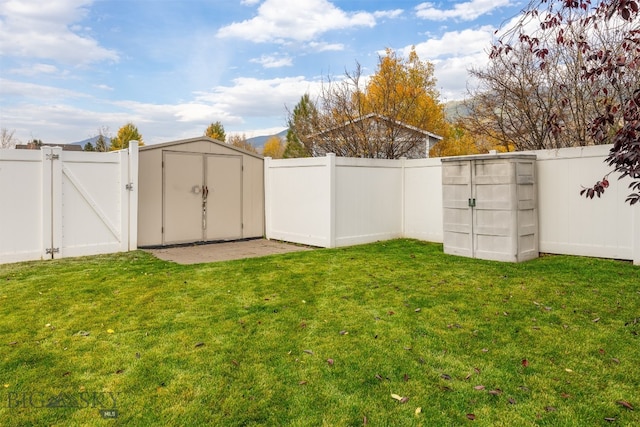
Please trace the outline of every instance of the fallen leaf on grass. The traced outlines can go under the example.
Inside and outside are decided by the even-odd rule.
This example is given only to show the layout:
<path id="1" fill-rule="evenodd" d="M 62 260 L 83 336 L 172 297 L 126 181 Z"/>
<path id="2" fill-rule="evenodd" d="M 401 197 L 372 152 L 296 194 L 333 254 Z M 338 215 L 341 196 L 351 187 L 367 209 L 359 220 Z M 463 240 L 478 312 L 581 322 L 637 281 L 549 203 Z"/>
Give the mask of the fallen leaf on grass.
<path id="1" fill-rule="evenodd" d="M 467 415 L 466 413 L 466 418 L 470 420 L 475 420 L 476 418 L 476 416 L 472 413 L 468 413 Z"/>
<path id="2" fill-rule="evenodd" d="M 451 376 L 447 374 L 441 374 L 441 376 L 440 377 L 445 380 L 451 380 Z"/>
<path id="3" fill-rule="evenodd" d="M 545 409 L 548 412 L 553 412 L 557 410 L 555 407 L 550 406 L 546 406 Z"/>
<path id="4" fill-rule="evenodd" d="M 90 335 L 90 332 L 81 330 L 82 331 L 78 331 L 75 335 L 77 336 L 81 336 L 85 337 Z"/>
<path id="5" fill-rule="evenodd" d="M 206 344 L 203 342 L 199 342 L 197 343 L 196 343 L 194 347 L 196 348 L 204 346 Z"/>
<path id="6" fill-rule="evenodd" d="M 348 333 L 348 331 L 344 330 L 343 330 L 339 332 L 341 336 L 342 335 L 347 335 Z"/>
<path id="7" fill-rule="evenodd" d="M 304 353 L 311 355 L 312 355 L 315 353 L 311 350 L 303 350 Z"/>
<path id="8" fill-rule="evenodd" d="M 19 342 L 16 341 L 8 343 L 9 346 L 13 346 L 19 344 L 17 343 Z"/>
<path id="9" fill-rule="evenodd" d="M 307 383 L 307 381 L 305 380 L 303 380 L 299 382 L 299 385 L 306 385 Z"/>
<path id="10" fill-rule="evenodd" d="M 106 333 L 107 332 L 109 334 L 113 334 L 115 331 L 112 329 L 107 329 Z"/>
<path id="11" fill-rule="evenodd" d="M 593 319 L 592 322 L 596 323 L 600 320 L 599 316 L 598 318 Z"/>
<path id="12" fill-rule="evenodd" d="M 613 358 L 611 359 L 614 363 L 619 364 L 620 364 L 620 360 L 616 358 Z"/>
<path id="13" fill-rule="evenodd" d="M 473 389 L 478 390 L 484 390 L 485 388 L 485 386 L 483 385 L 478 385 L 473 387 L 475 388 Z"/>
<path id="14" fill-rule="evenodd" d="M 396 400 L 403 404 L 409 401 L 409 398 L 407 397 L 403 397 L 396 394 L 391 394 L 391 397 Z"/>
<path id="15" fill-rule="evenodd" d="M 383 377 L 378 374 L 377 375 L 376 373 L 375 378 L 381 381 L 383 380 Z"/>
<path id="16" fill-rule="evenodd" d="M 419 415 L 422 411 L 421 407 L 417 407 L 415 410 L 415 415 Z"/>
<path id="17" fill-rule="evenodd" d="M 413 311 L 418 312 L 422 311 L 421 310 L 421 308 L 417 308 Z"/>
<path id="18" fill-rule="evenodd" d="M 529 366 L 529 361 L 527 359 L 523 359 L 521 362 L 522 366 L 527 367 Z"/>
<path id="19" fill-rule="evenodd" d="M 492 395 L 498 395 L 502 394 L 502 390 L 500 389 L 493 389 L 495 390 L 490 390 L 488 393 Z"/>
<path id="20" fill-rule="evenodd" d="M 232 364 L 237 367 L 238 365 L 239 367 L 239 362 L 234 359 L 234 360 L 231 361 Z"/>
<path id="21" fill-rule="evenodd" d="M 334 364 L 334 360 L 332 358 L 328 358 L 330 359 L 327 359 L 327 362 L 329 366 L 333 366 Z"/>
<path id="22" fill-rule="evenodd" d="M 628 409 L 633 411 L 634 409 L 632 405 L 629 402 L 622 400 L 618 401 L 616 403 Z"/>
<path id="23" fill-rule="evenodd" d="M 62 376 L 64 377 L 67 376 L 71 375 L 71 372 L 69 371 L 65 371 L 67 372 L 64 372 Z"/>
<path id="24" fill-rule="evenodd" d="M 406 382 L 408 382 L 410 378 L 408 375 L 408 374 L 405 373 L 403 377 L 403 380 Z"/>
<path id="25" fill-rule="evenodd" d="M 616 418 L 612 417 L 605 417 L 604 420 L 608 422 L 615 422 L 616 420 Z"/>
<path id="26" fill-rule="evenodd" d="M 119 369 L 114 373 L 118 374 L 122 374 L 124 371 L 124 369 Z"/>
<path id="27" fill-rule="evenodd" d="M 510 397 L 509 399 L 508 397 L 508 403 L 514 405 L 512 404 L 516 404 L 516 400 L 514 398 Z"/>
<path id="28" fill-rule="evenodd" d="M 561 393 L 561 397 L 567 399 L 571 397 L 571 395 L 567 393 Z"/>

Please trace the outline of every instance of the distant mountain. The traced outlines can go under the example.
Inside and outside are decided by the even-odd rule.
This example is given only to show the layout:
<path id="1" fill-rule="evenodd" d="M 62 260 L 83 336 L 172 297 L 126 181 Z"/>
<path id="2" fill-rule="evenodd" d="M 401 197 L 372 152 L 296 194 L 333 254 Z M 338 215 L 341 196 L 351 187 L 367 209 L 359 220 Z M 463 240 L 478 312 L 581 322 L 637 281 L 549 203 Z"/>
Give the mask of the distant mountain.
<path id="1" fill-rule="evenodd" d="M 464 101 L 449 101 L 444 104 L 444 110 L 446 119 L 450 121 L 454 121 L 459 118 L 463 118 L 469 115 L 469 109 L 464 105 Z"/>
<path id="2" fill-rule="evenodd" d="M 84 148 L 85 145 L 90 142 L 95 148 L 96 142 L 98 140 L 99 136 L 94 136 L 81 141 L 70 143 L 67 145 L 79 145 Z M 105 142 L 109 145 L 111 140 L 109 137 L 103 137 L 105 138 Z"/>
<path id="3" fill-rule="evenodd" d="M 247 142 L 251 144 L 258 152 L 262 154 L 264 145 L 269 138 L 276 136 L 280 138 L 284 141 L 286 139 L 287 129 L 286 129 L 274 135 L 258 136 L 250 138 L 247 138 Z"/>

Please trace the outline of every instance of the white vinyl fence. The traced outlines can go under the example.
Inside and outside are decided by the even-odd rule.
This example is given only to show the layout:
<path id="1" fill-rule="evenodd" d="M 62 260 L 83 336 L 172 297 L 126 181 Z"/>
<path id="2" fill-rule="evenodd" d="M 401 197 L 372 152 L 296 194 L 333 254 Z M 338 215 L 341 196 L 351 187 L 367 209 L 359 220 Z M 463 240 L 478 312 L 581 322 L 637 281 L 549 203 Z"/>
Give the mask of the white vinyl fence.
<path id="1" fill-rule="evenodd" d="M 57 258 L 134 250 L 137 246 L 137 204 L 138 146 L 133 143 L 129 149 L 105 153 L 62 151 L 60 147 L 44 147 L 40 150 L 0 150 L 0 263 Z"/>
<path id="2" fill-rule="evenodd" d="M 414 160 L 392 160 L 339 158 L 329 153 L 326 157 L 282 160 L 265 159 L 265 213 L 267 238 L 323 247 L 336 247 L 401 237 L 407 237 L 436 242 L 443 242 L 441 159 L 437 158 Z M 578 194 L 582 185 L 589 186 L 609 172 L 609 168 L 603 161 L 611 146 L 595 146 L 531 152 L 537 155 L 536 170 L 538 183 L 539 247 L 541 252 L 625 259 L 640 265 L 640 207 L 624 204 L 630 180 L 619 180 L 613 173 L 609 178 L 611 185 L 600 199 L 588 200 Z"/>

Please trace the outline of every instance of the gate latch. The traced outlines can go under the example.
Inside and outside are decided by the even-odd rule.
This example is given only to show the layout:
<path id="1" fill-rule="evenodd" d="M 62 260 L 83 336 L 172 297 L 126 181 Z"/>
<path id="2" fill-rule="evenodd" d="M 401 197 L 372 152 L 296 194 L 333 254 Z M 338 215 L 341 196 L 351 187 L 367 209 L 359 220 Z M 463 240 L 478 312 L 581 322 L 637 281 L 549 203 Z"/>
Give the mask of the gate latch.
<path id="1" fill-rule="evenodd" d="M 468 206 L 473 208 L 474 207 L 476 206 L 476 199 L 474 198 L 469 198 L 468 201 Z"/>

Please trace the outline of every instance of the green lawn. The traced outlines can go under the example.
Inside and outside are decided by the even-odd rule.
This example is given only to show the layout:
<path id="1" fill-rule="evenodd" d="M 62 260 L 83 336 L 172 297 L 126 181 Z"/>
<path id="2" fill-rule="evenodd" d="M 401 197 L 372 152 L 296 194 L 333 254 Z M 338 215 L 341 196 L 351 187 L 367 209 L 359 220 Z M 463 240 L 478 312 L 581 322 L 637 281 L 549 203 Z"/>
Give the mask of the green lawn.
<path id="1" fill-rule="evenodd" d="M 497 263 L 443 255 L 442 246 L 408 239 L 332 250 L 327 249 L 228 262 L 183 266 L 161 261 L 143 252 L 0 266 L 0 425 L 124 425 L 129 426 L 176 425 L 411 426 L 481 425 L 528 426 L 640 425 L 640 268 L 624 262 L 563 256 L 548 256 L 521 264 Z M 116 410 L 116 419 L 104 419 L 100 410 Z"/>

